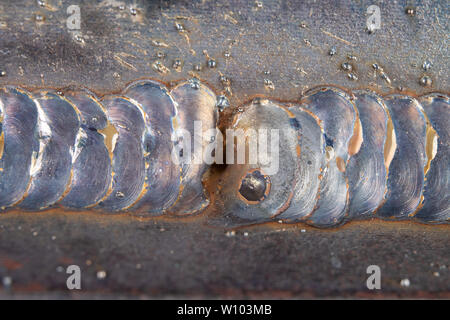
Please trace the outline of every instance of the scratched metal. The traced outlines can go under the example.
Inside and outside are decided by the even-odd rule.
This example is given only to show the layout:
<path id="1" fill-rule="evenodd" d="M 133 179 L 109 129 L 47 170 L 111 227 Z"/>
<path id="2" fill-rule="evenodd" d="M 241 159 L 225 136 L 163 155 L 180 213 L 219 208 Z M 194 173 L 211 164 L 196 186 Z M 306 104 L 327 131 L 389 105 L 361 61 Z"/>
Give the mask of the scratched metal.
<path id="1" fill-rule="evenodd" d="M 370 35 L 366 30 L 366 10 L 372 1 L 258 1 L 200 1 L 66 1 L 46 0 L 43 8 L 35 1 L 2 1 L 0 6 L 0 83 L 39 87 L 86 86 L 98 94 L 113 93 L 139 77 L 156 78 L 167 82 L 190 78 L 194 74 L 215 88 L 217 94 L 226 94 L 233 108 L 258 93 L 277 99 L 296 100 L 302 92 L 318 85 L 331 84 L 351 89 L 368 88 L 384 94 L 402 89 L 411 93 L 449 92 L 448 70 L 450 57 L 448 44 L 449 8 L 445 1 L 375 1 L 381 10 L 381 28 Z M 405 222 L 354 222 L 335 231 L 322 231 L 307 227 L 278 225 L 258 226 L 229 233 L 204 227 L 201 221 L 145 220 L 48 212 L 44 214 L 21 213 L 0 216 L 0 278 L 10 277 L 13 284 L 0 286 L 0 297 L 12 297 L 53 295 L 59 297 L 68 295 L 65 287 L 66 273 L 56 271 L 70 264 L 79 264 L 84 271 L 84 294 L 95 296 L 103 295 L 201 297 L 223 296 L 246 297 L 339 297 L 343 296 L 372 297 L 450 297 L 449 250 L 450 233 L 447 226 L 428 226 Z M 377 263 L 383 271 L 382 290 L 374 293 L 366 289 L 366 266 Z M 67 6 L 79 3 L 81 11 L 81 28 L 78 35 L 66 28 Z M 345 62 L 351 63 L 355 81 L 341 66 Z M 432 85 L 422 86 L 419 80 L 425 75 L 431 77 Z M 415 7 L 415 15 L 405 14 L 407 6 Z M 400 280 L 410 279 L 410 287 L 400 286 Z M 106 279 L 96 276 L 98 271 L 106 271 Z M 431 69 L 423 70 L 424 61 L 430 61 Z M 136 9 L 136 16 L 131 13 L 130 6 Z"/>

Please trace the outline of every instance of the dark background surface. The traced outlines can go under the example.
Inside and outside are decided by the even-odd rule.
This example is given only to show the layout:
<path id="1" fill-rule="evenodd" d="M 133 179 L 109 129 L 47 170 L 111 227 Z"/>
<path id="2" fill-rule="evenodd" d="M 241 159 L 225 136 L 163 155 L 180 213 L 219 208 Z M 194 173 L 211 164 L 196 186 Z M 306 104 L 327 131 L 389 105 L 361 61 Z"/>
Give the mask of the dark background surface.
<path id="1" fill-rule="evenodd" d="M 28 87 L 61 87 L 72 84 L 83 85 L 100 94 L 118 91 L 135 78 L 150 77 L 172 83 L 195 75 L 207 82 L 219 93 L 227 93 L 233 108 L 258 93 L 285 100 L 295 100 L 308 88 L 328 83 L 350 88 L 371 88 L 382 93 L 404 90 L 413 94 L 449 91 L 448 65 L 449 10 L 447 1 L 315 1 L 259 1 L 200 1 L 46 1 L 43 7 L 35 1 L 5 1 L 0 1 L 0 67 L 6 74 L 0 78 L 0 84 L 16 84 Z M 206 226 L 203 216 L 187 219 L 139 219 L 126 216 L 110 216 L 91 213 L 66 213 L 54 210 L 41 213 L 9 213 L 0 216 L 0 288 L 1 298 L 20 297 L 124 297 L 193 298 L 235 297 L 239 298 L 342 297 L 450 297 L 450 234 L 448 226 L 428 226 L 412 222 L 386 222 L 377 220 L 351 223 L 335 229 L 321 230 L 302 225 L 290 226 L 271 224 L 230 231 Z M 67 291 L 65 267 L 75 263 L 82 268 L 82 290 L 76 293 Z M 381 7 L 381 29 L 372 34 L 366 32 L 366 7 L 375 3 Z M 379 265 L 382 273 L 382 289 L 374 293 L 366 288 L 366 267 L 373 264 Z M 78 35 L 66 28 L 67 6 L 78 3 L 81 10 L 81 28 Z M 351 62 L 358 80 L 350 80 L 340 66 L 345 61 Z M 372 63 L 380 64 L 391 83 L 374 72 Z M 434 81 L 430 87 L 421 87 L 419 80 L 425 74 Z M 230 90 L 219 80 L 222 74 L 231 80 Z M 216 60 L 216 68 L 207 67 L 208 56 Z M 421 66 L 426 59 L 433 64 L 426 72 Z M 404 12 L 407 7 L 414 7 L 417 13 L 411 16 Z M 179 71 L 172 67 L 177 58 L 183 63 Z M 401 279 L 409 279 L 410 286 L 400 286 Z M 182 24 L 185 32 L 176 31 L 175 23 Z M 156 70 L 161 64 L 168 68 L 166 73 Z M 333 47 L 337 50 L 333 57 L 328 54 Z M 272 82 L 273 88 L 264 84 L 266 79 Z M 137 15 L 131 14 L 130 7 L 136 8 Z"/>

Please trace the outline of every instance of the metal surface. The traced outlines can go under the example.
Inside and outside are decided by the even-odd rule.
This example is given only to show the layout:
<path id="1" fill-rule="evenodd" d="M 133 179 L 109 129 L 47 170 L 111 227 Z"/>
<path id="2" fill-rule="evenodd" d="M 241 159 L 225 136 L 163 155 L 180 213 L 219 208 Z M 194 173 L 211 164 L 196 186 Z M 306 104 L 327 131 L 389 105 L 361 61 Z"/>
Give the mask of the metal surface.
<path id="1" fill-rule="evenodd" d="M 138 2 L 104 1 L 45 1 L 43 6 L 34 1 L 4 1 L 0 2 L 0 70 L 4 71 L 0 84 L 16 84 L 31 88 L 83 85 L 99 94 L 118 92 L 129 82 L 142 77 L 156 78 L 168 82 L 183 80 L 195 75 L 229 98 L 232 110 L 255 95 L 265 95 L 282 100 L 296 100 L 306 89 L 322 84 L 332 84 L 352 89 L 369 88 L 384 93 L 402 90 L 412 94 L 449 91 L 448 4 L 444 1 L 376 1 L 381 10 L 381 28 L 370 35 L 366 30 L 367 8 L 373 2 L 265 1 Z M 450 231 L 448 225 L 433 226 L 407 222 L 355 222 L 336 229 L 321 230 L 299 225 L 269 224 L 231 231 L 206 226 L 202 216 L 179 219 L 139 219 L 126 216 L 108 216 L 91 213 L 66 213 L 54 211 L 39 213 L 13 212 L 0 216 L 0 297 L 102 297 L 106 296 L 147 297 L 388 297 L 450 297 Z M 82 268 L 82 291 L 67 291 L 65 267 L 75 263 Z M 379 264 L 382 274 L 382 290 L 369 291 L 366 286 L 366 267 Z M 66 23 L 68 5 L 80 5 L 81 24 L 80 31 L 68 30 Z M 345 62 L 351 63 L 353 78 L 340 66 Z M 431 78 L 432 84 L 424 86 L 419 82 L 425 74 Z M 406 14 L 407 7 L 415 8 L 415 14 Z M 424 62 L 431 62 L 431 69 L 424 70 Z M 372 68 L 375 62 L 382 70 Z"/>

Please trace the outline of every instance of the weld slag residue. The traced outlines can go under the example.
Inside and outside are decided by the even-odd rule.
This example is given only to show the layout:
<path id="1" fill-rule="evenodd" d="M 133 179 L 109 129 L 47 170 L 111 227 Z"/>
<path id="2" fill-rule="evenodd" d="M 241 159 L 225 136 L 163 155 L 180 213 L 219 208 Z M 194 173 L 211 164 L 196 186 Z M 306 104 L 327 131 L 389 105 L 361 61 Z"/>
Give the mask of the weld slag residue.
<path id="1" fill-rule="evenodd" d="M 209 184 L 211 164 L 189 149 L 212 150 L 210 146 L 224 143 L 217 134 L 219 111 L 223 111 L 223 96 L 217 97 L 207 85 L 194 78 L 170 88 L 156 80 L 141 80 L 133 82 L 118 95 L 98 97 L 87 89 L 69 88 L 57 91 L 41 90 L 30 92 L 18 87 L 6 86 L 0 92 L 0 211 L 14 210 L 37 211 L 56 207 L 71 210 L 94 210 L 105 213 L 127 212 L 141 216 L 187 216 L 202 212 L 208 215 L 210 224 L 231 227 L 279 220 L 289 223 L 304 222 L 317 227 L 327 227 L 339 225 L 346 221 L 376 217 L 389 220 L 412 219 L 427 223 L 448 223 L 450 219 L 450 194 L 449 145 L 450 111 L 448 95 L 436 93 L 414 98 L 404 94 L 379 95 L 369 90 L 346 91 L 332 86 L 317 87 L 309 91 L 298 101 L 280 102 L 266 98 L 257 98 L 234 110 L 225 128 L 241 132 L 250 129 L 279 129 L 279 148 L 269 147 L 265 152 L 269 159 L 276 153 L 279 165 L 277 172 L 267 172 L 265 163 L 259 158 L 253 163 L 225 164 L 213 189 L 215 196 L 213 202 L 205 186 Z M 245 148 L 250 149 L 250 139 L 243 139 Z M 198 132 L 204 136 L 201 140 L 193 139 Z M 179 135 L 182 130 L 189 135 Z"/>

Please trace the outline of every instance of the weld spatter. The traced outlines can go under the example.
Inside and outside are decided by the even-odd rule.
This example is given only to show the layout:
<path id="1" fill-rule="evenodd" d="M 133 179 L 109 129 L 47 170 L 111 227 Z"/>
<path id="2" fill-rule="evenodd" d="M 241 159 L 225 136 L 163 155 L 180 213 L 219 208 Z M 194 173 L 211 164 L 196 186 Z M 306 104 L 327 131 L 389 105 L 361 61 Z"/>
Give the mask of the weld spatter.
<path id="1" fill-rule="evenodd" d="M 262 174 L 260 170 L 253 170 L 245 175 L 245 177 L 241 180 L 241 184 L 239 188 L 239 193 L 244 199 L 250 203 L 255 203 L 263 201 L 268 195 L 270 190 L 270 178 Z"/>

